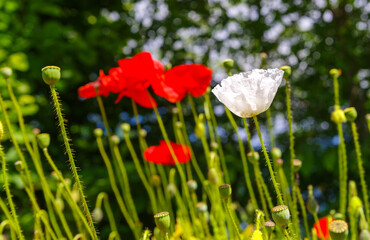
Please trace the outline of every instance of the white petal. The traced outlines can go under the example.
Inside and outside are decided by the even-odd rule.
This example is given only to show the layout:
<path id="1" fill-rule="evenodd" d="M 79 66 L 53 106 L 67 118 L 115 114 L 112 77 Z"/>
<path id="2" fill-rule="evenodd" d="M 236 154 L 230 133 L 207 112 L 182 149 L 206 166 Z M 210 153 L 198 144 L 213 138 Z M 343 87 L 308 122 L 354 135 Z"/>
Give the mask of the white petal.
<path id="1" fill-rule="evenodd" d="M 254 70 L 233 75 L 221 81 L 222 82 L 211 90 L 219 100 L 232 112 L 242 118 L 252 117 L 266 111 L 270 106 L 276 94 L 277 90 L 281 83 L 284 72 L 278 69 L 254 69 Z"/>

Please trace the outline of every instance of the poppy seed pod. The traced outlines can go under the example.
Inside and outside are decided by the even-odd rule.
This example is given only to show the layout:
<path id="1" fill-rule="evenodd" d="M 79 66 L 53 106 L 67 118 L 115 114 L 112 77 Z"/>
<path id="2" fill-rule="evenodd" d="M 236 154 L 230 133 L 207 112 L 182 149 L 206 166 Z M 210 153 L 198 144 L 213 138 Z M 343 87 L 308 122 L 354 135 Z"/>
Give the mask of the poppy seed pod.
<path id="1" fill-rule="evenodd" d="M 269 220 L 267 221 L 266 221 L 264 225 L 265 225 L 265 227 L 270 234 L 273 230 L 274 230 L 276 225 L 275 224 L 273 221 Z"/>
<path id="2" fill-rule="evenodd" d="M 251 162 L 250 163 L 254 164 L 258 163 L 258 162 L 260 158 L 260 157 L 259 153 L 255 151 L 256 152 L 251 153 L 253 152 L 249 152 L 247 155 L 247 159 Z"/>
<path id="3" fill-rule="evenodd" d="M 118 145 L 120 143 L 120 139 L 119 136 L 115 135 L 112 135 L 111 138 L 111 140 L 114 145 Z"/>
<path id="4" fill-rule="evenodd" d="M 6 79 L 10 78 L 12 74 L 12 69 L 9 67 L 4 67 L 0 69 L 0 74 Z"/>
<path id="5" fill-rule="evenodd" d="M 189 180 L 187 183 L 188 188 L 192 191 L 196 191 L 198 186 L 196 181 L 194 180 Z"/>
<path id="6" fill-rule="evenodd" d="M 223 67 L 227 70 L 231 70 L 233 68 L 234 64 L 234 60 L 230 59 L 225 59 L 222 63 Z"/>
<path id="7" fill-rule="evenodd" d="M 224 184 L 220 186 L 219 187 L 219 191 L 220 195 L 223 200 L 228 200 L 230 197 L 232 193 L 232 189 L 230 184 Z"/>
<path id="8" fill-rule="evenodd" d="M 102 210 L 99 206 L 99 208 L 95 208 L 92 212 L 92 215 L 94 222 L 98 223 L 103 219 L 103 215 L 104 215 Z"/>
<path id="9" fill-rule="evenodd" d="M 284 72 L 284 78 L 287 79 L 291 74 L 291 67 L 286 65 L 281 67 L 280 66 L 280 70 L 283 70 Z"/>
<path id="10" fill-rule="evenodd" d="M 276 147 L 274 147 L 273 149 L 272 147 L 271 154 L 273 159 L 280 159 L 282 157 L 282 153 L 280 149 Z"/>
<path id="11" fill-rule="evenodd" d="M 129 133 L 131 129 L 130 124 L 126 123 L 122 123 L 124 124 L 121 124 L 121 128 L 125 134 L 128 134 Z"/>
<path id="12" fill-rule="evenodd" d="M 370 234 L 369 230 L 365 229 L 361 231 L 359 238 L 359 240 L 370 240 Z"/>
<path id="13" fill-rule="evenodd" d="M 357 117 L 357 111 L 354 107 L 351 107 L 344 109 L 344 111 L 347 121 L 351 122 L 355 121 L 355 120 Z"/>
<path id="14" fill-rule="evenodd" d="M 50 144 L 50 135 L 47 133 L 42 133 L 38 135 L 37 136 L 37 140 L 40 147 L 40 148 L 45 149 L 43 148 L 48 148 L 48 147 Z"/>
<path id="15" fill-rule="evenodd" d="M 154 218 L 156 225 L 162 232 L 166 234 L 168 231 L 169 233 L 170 225 L 170 216 L 168 212 L 162 212 L 154 215 Z"/>
<path id="16" fill-rule="evenodd" d="M 281 226 L 285 226 L 288 222 L 290 218 L 290 212 L 287 206 L 285 205 L 278 205 L 280 206 L 275 206 L 271 211 L 273 219 L 275 223 Z"/>
<path id="17" fill-rule="evenodd" d="M 18 172 L 22 172 L 24 169 L 23 163 L 20 161 L 16 161 L 14 164 L 16 169 Z"/>
<path id="18" fill-rule="evenodd" d="M 161 179 L 160 176 L 155 174 L 156 175 L 152 175 L 151 178 L 151 179 L 153 186 L 158 187 L 160 187 L 161 183 Z"/>
<path id="19" fill-rule="evenodd" d="M 334 123 L 339 124 L 346 122 L 347 119 L 346 118 L 344 111 L 341 109 L 337 109 L 333 111 L 331 115 L 331 119 Z"/>
<path id="20" fill-rule="evenodd" d="M 333 76 L 333 77 L 336 76 L 334 77 L 339 77 L 342 73 L 341 69 L 334 69 L 336 68 L 332 69 L 329 71 L 329 74 Z"/>
<path id="21" fill-rule="evenodd" d="M 329 233 L 332 240 L 345 240 L 348 234 L 348 223 L 342 220 L 335 220 L 329 224 Z"/>
<path id="22" fill-rule="evenodd" d="M 208 210 L 207 204 L 204 202 L 198 202 L 196 205 L 196 207 L 197 211 L 202 212 L 207 212 Z"/>
<path id="23" fill-rule="evenodd" d="M 47 66 L 43 68 L 42 69 L 42 76 L 43 80 L 47 85 L 52 86 L 54 85 L 60 80 L 61 76 L 61 70 L 59 67 L 55 66 Z"/>
<path id="24" fill-rule="evenodd" d="M 99 128 L 95 128 L 97 129 L 94 129 L 93 134 L 94 132 L 95 137 L 102 137 L 103 135 L 103 130 Z"/>

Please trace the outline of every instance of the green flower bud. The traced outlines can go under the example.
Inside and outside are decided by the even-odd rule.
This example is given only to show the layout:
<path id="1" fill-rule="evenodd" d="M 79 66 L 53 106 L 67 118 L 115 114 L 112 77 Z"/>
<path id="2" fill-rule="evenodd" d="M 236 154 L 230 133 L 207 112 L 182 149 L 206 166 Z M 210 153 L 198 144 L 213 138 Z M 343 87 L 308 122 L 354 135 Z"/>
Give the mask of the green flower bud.
<path id="1" fill-rule="evenodd" d="M 126 123 L 122 123 L 124 124 L 121 124 L 121 128 L 125 134 L 128 134 L 129 133 L 131 129 L 130 124 Z"/>
<path id="2" fill-rule="evenodd" d="M 285 226 L 288 222 L 290 218 L 290 212 L 287 206 L 285 205 L 278 205 L 280 206 L 276 206 L 271 210 L 273 219 L 275 223 L 281 226 Z"/>
<path id="3" fill-rule="evenodd" d="M 287 79 L 291 74 L 291 67 L 286 65 L 281 67 L 280 66 L 280 70 L 283 70 L 284 72 L 284 78 Z"/>
<path id="4" fill-rule="evenodd" d="M 332 240 L 345 240 L 348 234 L 348 225 L 345 221 L 341 220 L 335 220 L 329 224 L 329 233 Z"/>
<path id="5" fill-rule="evenodd" d="M 218 143 L 216 142 L 211 142 L 211 144 L 210 145 L 212 150 L 215 151 L 219 148 Z"/>
<path id="6" fill-rule="evenodd" d="M 120 143 L 120 139 L 119 136 L 115 135 L 112 135 L 111 138 L 111 140 L 114 145 L 118 145 Z"/>
<path id="7" fill-rule="evenodd" d="M 260 158 L 260 156 L 258 152 L 254 151 L 253 153 L 251 152 L 250 151 L 247 155 L 247 159 L 251 162 L 249 163 L 256 164 L 257 164 Z"/>
<path id="8" fill-rule="evenodd" d="M 356 217 L 359 215 L 361 208 L 362 210 L 363 205 L 361 199 L 357 196 L 352 196 L 350 199 L 348 209 L 349 214 Z"/>
<path id="9" fill-rule="evenodd" d="M 227 200 L 231 197 L 232 191 L 231 185 L 229 184 L 224 184 L 220 186 L 219 187 L 219 194 L 220 192 L 221 199 L 226 200 Z"/>
<path id="10" fill-rule="evenodd" d="M 38 135 L 37 136 L 37 140 L 40 147 L 40 148 L 45 149 L 43 148 L 48 148 L 48 147 L 50 144 L 50 135 L 47 133 L 42 133 Z"/>
<path id="11" fill-rule="evenodd" d="M 170 229 L 170 216 L 168 212 L 162 212 L 154 215 L 154 219 L 157 227 L 164 233 L 166 234 Z"/>
<path id="12" fill-rule="evenodd" d="M 94 222 L 98 223 L 102 220 L 104 215 L 102 209 L 100 208 L 95 208 L 92 212 L 92 217 L 94 221 Z"/>
<path id="13" fill-rule="evenodd" d="M 4 134 L 4 128 L 1 120 L 0 123 L 0 143 L 2 141 Z"/>
<path id="14" fill-rule="evenodd" d="M 171 195 L 169 196 L 174 197 L 177 191 L 177 190 L 176 186 L 172 183 L 169 183 L 167 186 L 167 187 L 166 191 Z"/>
<path id="15" fill-rule="evenodd" d="M 365 229 L 361 231 L 359 238 L 359 240 L 370 240 L 370 234 L 369 230 Z"/>
<path id="16" fill-rule="evenodd" d="M 331 115 L 331 119 L 334 123 L 339 124 L 346 122 L 347 119 L 346 118 L 344 111 L 341 109 L 337 109 L 333 111 Z"/>
<path id="17" fill-rule="evenodd" d="M 329 71 L 329 74 L 333 76 L 334 77 L 339 77 L 342 73 L 341 69 L 334 69 L 336 68 L 332 69 Z"/>
<path id="18" fill-rule="evenodd" d="M 252 235 L 250 239 L 251 240 L 263 240 L 262 233 L 260 230 L 255 230 Z"/>
<path id="19" fill-rule="evenodd" d="M 50 173 L 51 177 L 56 181 L 59 182 L 60 180 L 56 172 L 54 171 Z"/>
<path id="20" fill-rule="evenodd" d="M 201 138 L 205 136 L 206 132 L 205 125 L 202 121 L 198 121 L 198 124 L 197 122 L 194 132 L 195 130 L 195 135 L 199 138 Z"/>
<path id="21" fill-rule="evenodd" d="M 65 210 L 64 209 L 64 205 L 65 207 L 64 203 L 63 199 L 62 199 L 58 197 L 58 198 L 55 199 L 56 207 L 61 211 Z"/>
<path id="22" fill-rule="evenodd" d="M 41 130 L 37 128 L 34 128 L 32 131 L 32 132 L 34 135 L 35 136 L 36 136 L 41 133 Z"/>
<path id="23" fill-rule="evenodd" d="M 196 205 L 196 207 L 197 211 L 202 212 L 207 212 L 208 210 L 207 204 L 204 202 L 198 202 Z"/>
<path id="24" fill-rule="evenodd" d="M 344 109 L 344 111 L 347 121 L 351 122 L 355 121 L 355 120 L 357 117 L 357 111 L 354 107 L 351 107 Z"/>
<path id="25" fill-rule="evenodd" d="M 159 175 L 153 175 L 152 174 L 151 179 L 153 186 L 158 187 L 162 186 L 161 185 L 161 179 Z"/>
<path id="26" fill-rule="evenodd" d="M 12 74 L 12 69 L 9 67 L 4 67 L 0 69 L 0 73 L 2 76 L 3 77 L 6 79 L 10 78 Z"/>
<path id="27" fill-rule="evenodd" d="M 140 129 L 140 136 L 144 138 L 147 136 L 147 131 L 144 129 Z"/>
<path id="28" fill-rule="evenodd" d="M 218 177 L 217 170 L 215 168 L 211 168 L 210 170 L 209 168 L 208 175 L 208 179 L 211 185 L 218 185 L 219 180 Z"/>
<path id="29" fill-rule="evenodd" d="M 280 149 L 276 147 L 275 147 L 271 149 L 271 154 L 273 159 L 278 159 L 282 157 L 282 153 Z"/>
<path id="30" fill-rule="evenodd" d="M 196 191 L 198 186 L 196 181 L 194 180 L 189 180 L 187 183 L 188 188 L 192 191 Z"/>
<path id="31" fill-rule="evenodd" d="M 43 68 L 42 69 L 42 76 L 43 80 L 47 85 L 52 86 L 54 85 L 60 80 L 61 76 L 61 70 L 59 67 L 55 66 L 47 66 Z"/>
<path id="32" fill-rule="evenodd" d="M 173 107 L 172 110 L 173 115 L 174 114 L 178 114 L 179 111 L 177 107 Z"/>
<path id="33" fill-rule="evenodd" d="M 225 59 L 222 63 L 223 67 L 227 70 L 231 70 L 233 68 L 234 64 L 234 60 L 230 59 Z"/>
<path id="34" fill-rule="evenodd" d="M 209 154 L 210 162 L 210 166 L 214 166 L 217 165 L 218 161 L 219 163 L 219 158 L 217 152 L 213 151 L 210 151 Z"/>
<path id="35" fill-rule="evenodd" d="M 309 212 L 313 215 L 317 213 L 319 209 L 319 205 L 315 198 L 313 194 L 313 187 L 314 186 L 310 185 L 308 187 L 309 196 L 308 197 L 307 204 L 307 208 Z"/>
<path id="36" fill-rule="evenodd" d="M 261 68 L 263 68 L 265 64 L 265 62 L 268 57 L 267 53 L 263 52 L 261 54 L 260 52 L 261 62 Z"/>
<path id="37" fill-rule="evenodd" d="M 284 162 L 284 160 L 280 158 L 278 159 L 277 160 L 277 165 L 280 167 L 282 167 Z"/>
<path id="38" fill-rule="evenodd" d="M 302 165 L 302 161 L 298 159 L 294 159 L 293 162 L 293 166 L 295 174 L 296 173 L 300 170 Z"/>
<path id="39" fill-rule="evenodd" d="M 80 200 L 80 195 L 78 190 L 75 189 L 71 191 L 72 197 L 72 198 L 74 201 L 74 202 L 78 203 Z"/>
<path id="40" fill-rule="evenodd" d="M 177 127 L 175 128 L 181 129 L 183 126 L 182 122 L 177 121 L 175 125 Z"/>
<path id="41" fill-rule="evenodd" d="M 96 128 L 96 130 L 95 128 L 93 132 L 95 136 L 96 137 L 99 138 L 97 137 L 102 137 L 103 135 L 103 130 L 100 128 Z"/>
<path id="42" fill-rule="evenodd" d="M 24 170 L 24 166 L 22 162 L 20 161 L 16 161 L 14 164 L 16 169 L 18 172 L 22 172 Z"/>

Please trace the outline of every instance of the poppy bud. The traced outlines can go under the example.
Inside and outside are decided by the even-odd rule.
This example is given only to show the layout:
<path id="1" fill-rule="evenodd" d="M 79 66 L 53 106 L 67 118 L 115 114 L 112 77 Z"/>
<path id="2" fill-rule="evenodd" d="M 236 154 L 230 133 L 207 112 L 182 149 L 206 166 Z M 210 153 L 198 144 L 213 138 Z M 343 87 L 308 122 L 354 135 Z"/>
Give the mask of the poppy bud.
<path id="1" fill-rule="evenodd" d="M 96 138 L 101 137 L 103 136 L 103 130 L 99 128 L 95 128 L 97 129 L 94 129 L 93 134 L 94 132 L 95 137 L 98 137 Z"/>
<path id="2" fill-rule="evenodd" d="M 37 128 L 34 128 L 32 131 L 32 133 L 36 136 L 41 133 L 41 130 Z"/>
<path id="3" fill-rule="evenodd" d="M 255 230 L 252 235 L 250 239 L 251 240 L 263 240 L 262 236 L 262 232 L 259 230 Z"/>
<path id="4" fill-rule="evenodd" d="M 346 117 L 344 111 L 341 109 L 337 109 L 333 111 L 331 115 L 331 119 L 334 123 L 339 124 L 346 122 Z"/>
<path id="5" fill-rule="evenodd" d="M 42 69 L 42 76 L 43 80 L 47 85 L 52 86 L 54 85 L 60 80 L 61 76 L 61 70 L 59 67 L 55 66 L 47 66 L 43 68 Z"/>
<path id="6" fill-rule="evenodd" d="M 274 147 L 273 149 L 272 147 L 271 154 L 273 159 L 278 159 L 282 157 L 282 153 L 280 149 L 276 147 Z"/>
<path id="7" fill-rule="evenodd" d="M 286 65 L 279 68 L 281 69 L 279 70 L 283 70 L 284 72 L 284 76 L 283 76 L 286 80 L 291 74 L 291 67 Z"/>
<path id="8" fill-rule="evenodd" d="M 60 179 L 59 178 L 56 172 L 54 171 L 50 173 L 51 177 L 55 180 L 59 182 Z"/>
<path id="9" fill-rule="evenodd" d="M 307 204 L 307 208 L 310 213 L 314 215 L 315 214 L 317 213 L 319 209 L 319 205 L 315 198 L 313 194 L 313 189 L 312 185 L 309 185 L 308 188 L 309 195 L 308 197 Z"/>
<path id="10" fill-rule="evenodd" d="M 14 164 L 16 169 L 18 172 L 22 172 L 24 169 L 23 163 L 20 161 L 16 161 Z"/>
<path id="11" fill-rule="evenodd" d="M 277 165 L 280 167 L 282 167 L 284 162 L 283 159 L 279 158 L 278 160 L 277 158 Z"/>
<path id="12" fill-rule="evenodd" d="M 169 183 L 167 186 L 167 192 L 171 195 L 169 196 L 174 197 L 176 193 L 177 192 L 176 187 L 173 183 Z"/>
<path id="13" fill-rule="evenodd" d="M 249 152 L 247 155 L 247 159 L 253 164 L 258 163 L 258 162 L 260 158 L 259 153 L 255 151 L 256 152 L 251 153 L 253 152 Z"/>
<path id="14" fill-rule="evenodd" d="M 4 67 L 0 69 L 0 74 L 6 79 L 10 78 L 10 77 L 12 74 L 12 69 L 9 67 Z"/>
<path id="15" fill-rule="evenodd" d="M 362 209 L 363 205 L 361 199 L 357 196 L 352 196 L 350 199 L 348 209 L 349 214 L 356 217 L 359 215 L 360 209 Z"/>
<path id="16" fill-rule="evenodd" d="M 152 174 L 151 179 L 153 186 L 158 187 L 160 187 L 161 181 L 161 179 L 159 175 L 153 175 Z"/>
<path id="17" fill-rule="evenodd" d="M 147 136 L 147 131 L 144 129 L 140 129 L 140 136 L 144 138 Z"/>
<path id="18" fill-rule="evenodd" d="M 198 202 L 196 206 L 197 211 L 202 212 L 207 212 L 208 210 L 207 204 L 204 202 Z"/>
<path id="19" fill-rule="evenodd" d="M 4 128 L 1 120 L 0 123 L 0 143 L 2 141 L 4 134 Z"/>
<path id="20" fill-rule="evenodd" d="M 165 234 L 168 232 L 169 232 L 170 226 L 170 216 L 168 212 L 162 212 L 154 215 L 154 219 L 157 227 Z"/>
<path id="21" fill-rule="evenodd" d="M 121 128 L 125 134 L 128 134 L 129 133 L 131 128 L 130 126 L 131 125 L 127 123 L 123 123 L 122 125 L 121 123 Z"/>
<path id="22" fill-rule="evenodd" d="M 104 214 L 103 213 L 102 209 L 99 207 L 100 208 L 96 208 L 92 211 L 92 215 L 94 222 L 99 223 L 102 219 Z"/>
<path id="23" fill-rule="evenodd" d="M 64 203 L 62 199 L 58 197 L 58 198 L 55 199 L 56 207 L 61 211 L 65 210 L 64 209 Z"/>
<path id="24" fill-rule="evenodd" d="M 329 74 L 333 76 L 334 77 L 339 77 L 342 73 L 341 69 L 334 69 L 336 68 L 332 69 L 329 71 Z"/>
<path id="25" fill-rule="evenodd" d="M 261 68 L 263 68 L 265 62 L 268 57 L 267 53 L 266 52 L 262 52 L 261 54 L 260 52 L 261 62 Z"/>
<path id="26" fill-rule="evenodd" d="M 199 138 L 200 138 L 204 137 L 206 132 L 204 123 L 202 121 L 198 121 L 195 128 L 195 135 Z"/>
<path id="27" fill-rule="evenodd" d="M 369 230 L 365 229 L 361 231 L 359 238 L 359 240 L 370 240 L 370 234 Z"/>
<path id="28" fill-rule="evenodd" d="M 66 178 L 65 181 L 66 186 L 71 186 L 72 181 L 71 180 L 70 178 Z"/>
<path id="29" fill-rule="evenodd" d="M 174 114 L 178 114 L 179 111 L 177 107 L 173 107 L 175 108 L 172 108 L 172 113 Z"/>
<path id="30" fill-rule="evenodd" d="M 329 224 L 329 233 L 332 240 L 345 240 L 348 234 L 348 225 L 345 221 L 341 220 L 335 220 Z"/>
<path id="31" fill-rule="evenodd" d="M 73 190 L 71 191 L 72 197 L 72 198 L 76 203 L 80 201 L 80 195 L 78 191 L 79 190 Z"/>
<path id="32" fill-rule="evenodd" d="M 232 189 L 230 184 L 226 184 L 219 186 L 219 191 L 220 195 L 223 200 L 228 200 L 230 197 L 232 193 Z"/>
<path id="33" fill-rule="evenodd" d="M 225 59 L 222 63 L 223 67 L 227 70 L 231 70 L 233 68 L 234 64 L 234 60 L 230 59 Z"/>
<path id="34" fill-rule="evenodd" d="M 355 120 L 357 117 L 357 112 L 355 108 L 354 107 L 351 107 L 344 109 L 344 111 L 346 118 L 349 122 L 351 122 L 355 121 Z"/>
<path id="35" fill-rule="evenodd" d="M 217 165 L 218 161 L 219 163 L 219 158 L 217 152 L 213 151 L 210 151 L 209 155 L 210 161 L 210 165 L 213 166 Z"/>
<path id="36" fill-rule="evenodd" d="M 175 125 L 177 127 L 175 128 L 181 129 L 183 126 L 182 122 L 177 121 Z"/>
<path id="37" fill-rule="evenodd" d="M 285 205 L 278 205 L 280 206 L 276 206 L 271 210 L 273 219 L 275 223 L 281 226 L 285 226 L 288 222 L 290 218 L 290 212 L 287 206 Z"/>
<path id="38" fill-rule="evenodd" d="M 120 138 L 116 135 L 112 135 L 111 138 L 111 140 L 114 145 L 118 145 L 120 142 Z"/>
<path id="39" fill-rule="evenodd" d="M 214 150 L 214 151 L 218 149 L 219 147 L 217 142 L 211 142 L 210 147 L 211 145 L 212 150 Z"/>
<path id="40" fill-rule="evenodd" d="M 196 191 L 198 186 L 196 181 L 194 180 L 189 180 L 187 183 L 188 188 L 192 191 Z"/>
<path id="41" fill-rule="evenodd" d="M 218 177 L 217 170 L 215 168 L 211 168 L 210 170 L 209 168 L 208 175 L 208 179 L 211 185 L 218 185 L 219 180 Z"/>
<path id="42" fill-rule="evenodd" d="M 294 159 L 293 162 L 293 166 L 295 174 L 296 173 L 300 170 L 302 165 L 302 161 L 298 159 Z"/>
<path id="43" fill-rule="evenodd" d="M 48 146 L 50 145 L 50 135 L 47 133 L 42 133 L 38 135 L 37 136 L 37 140 L 40 147 L 40 148 L 44 149 L 49 147 Z"/>

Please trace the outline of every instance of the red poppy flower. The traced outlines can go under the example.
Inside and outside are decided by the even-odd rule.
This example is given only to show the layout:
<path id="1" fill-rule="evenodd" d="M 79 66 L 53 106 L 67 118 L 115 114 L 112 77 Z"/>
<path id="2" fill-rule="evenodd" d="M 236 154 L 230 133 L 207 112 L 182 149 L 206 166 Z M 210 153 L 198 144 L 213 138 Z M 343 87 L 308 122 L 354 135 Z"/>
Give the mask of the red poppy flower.
<path id="1" fill-rule="evenodd" d="M 152 146 L 148 148 L 144 151 L 144 157 L 147 161 L 152 162 L 156 164 L 169 165 L 175 165 L 175 162 L 165 141 L 161 140 L 159 145 L 155 146 Z M 174 143 L 170 141 L 170 144 L 176 156 L 179 163 L 185 163 L 189 161 L 190 161 L 191 156 L 190 155 L 190 150 L 188 146 Z"/>
<path id="2" fill-rule="evenodd" d="M 115 103 L 118 103 L 123 97 L 127 97 L 132 98 L 135 102 L 143 107 L 148 108 L 153 108 L 153 106 L 157 107 L 157 104 L 150 94 L 147 90 L 148 89 L 143 88 L 135 87 L 137 88 L 132 88 L 121 92 L 118 97 Z"/>
<path id="3" fill-rule="evenodd" d="M 323 217 L 318 220 L 318 222 L 314 223 L 314 227 L 316 231 L 316 235 L 317 235 L 319 239 L 330 239 L 329 230 L 329 224 L 332 220 L 332 218 L 328 217 Z M 319 225 L 320 226 L 322 233 L 322 235 L 319 229 Z"/>
<path id="4" fill-rule="evenodd" d="M 103 86 L 101 81 L 101 77 L 99 77 L 96 81 L 92 82 L 89 83 L 83 86 L 82 86 L 78 89 L 78 93 L 79 97 L 84 98 L 89 98 L 96 97 L 97 95 L 97 90 L 95 89 L 98 89 L 98 94 L 101 96 L 105 96 L 105 97 L 109 95 L 109 91 Z M 105 75 L 104 74 L 101 69 L 100 76 L 101 74 Z"/>
<path id="5" fill-rule="evenodd" d="M 165 98 L 169 101 L 174 103 L 180 101 L 189 93 L 193 95 L 194 97 L 198 97 L 204 94 L 209 86 L 212 78 L 212 70 L 204 65 L 198 64 L 183 64 L 175 67 L 169 70 L 165 73 L 163 78 L 157 78 L 156 81 L 152 82 L 152 86 L 156 94 Z"/>

